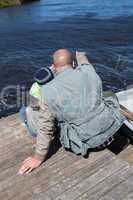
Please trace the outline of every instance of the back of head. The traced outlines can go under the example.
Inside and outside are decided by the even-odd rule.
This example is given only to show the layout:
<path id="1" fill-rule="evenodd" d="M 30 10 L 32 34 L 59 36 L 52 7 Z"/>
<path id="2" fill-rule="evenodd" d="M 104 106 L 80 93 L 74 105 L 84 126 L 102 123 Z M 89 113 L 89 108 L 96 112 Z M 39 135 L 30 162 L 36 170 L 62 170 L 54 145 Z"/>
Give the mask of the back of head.
<path id="1" fill-rule="evenodd" d="M 72 67 L 72 56 L 71 52 L 67 51 L 69 50 L 64 49 L 60 49 L 56 51 L 53 55 L 53 59 L 54 65 L 57 70 L 63 68 L 64 66 L 70 68 L 68 67 Z"/>

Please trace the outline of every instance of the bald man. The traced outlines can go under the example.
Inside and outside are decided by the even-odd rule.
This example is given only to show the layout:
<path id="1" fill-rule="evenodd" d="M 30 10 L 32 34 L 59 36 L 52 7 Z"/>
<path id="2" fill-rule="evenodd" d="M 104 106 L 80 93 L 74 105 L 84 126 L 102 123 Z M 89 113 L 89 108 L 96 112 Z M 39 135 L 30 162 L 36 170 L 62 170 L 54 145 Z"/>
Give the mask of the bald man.
<path id="1" fill-rule="evenodd" d="M 45 159 L 49 149 L 54 134 L 55 128 L 55 120 L 57 120 L 60 128 L 60 139 L 62 146 L 67 149 L 71 149 L 75 154 L 80 154 L 84 156 L 87 154 L 88 150 L 104 148 L 105 147 L 112 143 L 114 139 L 117 132 L 124 123 L 125 118 L 120 111 L 120 107 L 118 101 L 114 96 L 104 99 L 103 95 L 102 82 L 100 78 L 93 67 L 88 60 L 84 53 L 76 53 L 76 56 L 78 65 L 76 69 L 73 69 L 73 65 L 72 54 L 68 50 L 64 49 L 60 49 L 54 53 L 53 58 L 54 67 L 56 72 L 56 77 L 50 82 L 42 87 L 41 92 L 41 100 L 40 105 L 39 118 L 36 123 L 37 123 L 37 136 L 36 147 L 34 156 L 28 157 L 23 163 L 19 171 L 19 174 L 29 173 L 34 169 L 40 166 Z"/>

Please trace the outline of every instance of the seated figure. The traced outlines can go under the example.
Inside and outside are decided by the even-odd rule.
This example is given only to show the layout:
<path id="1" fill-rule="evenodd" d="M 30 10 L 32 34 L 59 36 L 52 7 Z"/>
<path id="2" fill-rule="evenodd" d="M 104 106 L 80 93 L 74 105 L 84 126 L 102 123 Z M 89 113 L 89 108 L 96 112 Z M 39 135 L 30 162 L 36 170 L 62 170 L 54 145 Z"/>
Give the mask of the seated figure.
<path id="1" fill-rule="evenodd" d="M 35 74 L 34 79 L 35 81 L 31 87 L 30 91 L 29 92 L 29 100 L 28 105 L 27 107 L 23 106 L 20 110 L 20 118 L 24 125 L 27 129 L 29 134 L 34 137 L 38 136 L 37 135 L 37 128 L 34 122 L 35 119 L 36 121 L 38 114 L 39 106 L 39 102 L 41 99 L 40 91 L 42 86 L 50 81 L 54 78 L 54 70 L 52 65 L 51 67 L 47 67 L 39 69 Z"/>

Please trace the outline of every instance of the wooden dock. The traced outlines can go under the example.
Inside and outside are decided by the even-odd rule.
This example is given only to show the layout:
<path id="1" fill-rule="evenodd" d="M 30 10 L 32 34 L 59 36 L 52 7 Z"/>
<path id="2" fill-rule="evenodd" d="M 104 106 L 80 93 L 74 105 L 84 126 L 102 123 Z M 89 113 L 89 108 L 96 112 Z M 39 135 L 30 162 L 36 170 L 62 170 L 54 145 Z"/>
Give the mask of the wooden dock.
<path id="1" fill-rule="evenodd" d="M 100 151 L 102 152 L 91 153 L 88 159 L 77 156 L 70 152 L 66 151 L 62 148 L 57 148 L 53 149 L 49 158 L 42 166 L 30 174 L 22 176 L 16 174 L 17 173 L 22 161 L 33 152 L 35 141 L 29 137 L 20 122 L 17 114 L 0 120 L 0 126 L 1 130 L 0 135 L 0 200 L 71 200 L 133 200 L 133 151 L 132 145 L 117 156 L 108 150 Z"/>

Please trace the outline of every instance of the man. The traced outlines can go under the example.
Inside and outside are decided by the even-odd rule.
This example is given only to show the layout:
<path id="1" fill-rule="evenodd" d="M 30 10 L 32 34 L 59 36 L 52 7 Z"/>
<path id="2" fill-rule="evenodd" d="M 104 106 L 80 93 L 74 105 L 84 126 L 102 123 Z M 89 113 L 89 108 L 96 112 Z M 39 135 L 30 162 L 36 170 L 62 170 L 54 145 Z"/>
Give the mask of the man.
<path id="1" fill-rule="evenodd" d="M 117 132 L 123 124 L 125 119 L 123 113 L 121 113 L 119 104 L 116 97 L 110 96 L 105 99 L 103 95 L 102 85 L 102 81 L 95 71 L 93 67 L 89 62 L 87 58 L 84 53 L 76 52 L 76 57 L 78 65 L 76 69 L 72 69 L 72 56 L 70 52 L 65 49 L 60 49 L 54 53 L 53 57 L 54 65 L 56 73 L 56 77 L 50 82 L 42 87 L 41 92 L 41 98 L 39 114 L 38 118 L 37 131 L 37 135 L 36 148 L 34 156 L 27 158 L 23 163 L 19 171 L 19 174 L 29 173 L 34 169 L 40 166 L 45 159 L 52 139 L 55 128 L 55 120 L 57 120 L 59 124 L 60 128 L 60 140 L 62 144 L 66 149 L 70 149 L 76 154 L 81 154 L 84 156 L 87 154 L 88 150 L 95 149 L 99 149 L 108 146 L 114 139 Z"/>
<path id="2" fill-rule="evenodd" d="M 37 135 L 37 125 L 36 121 L 38 121 L 39 109 L 40 109 L 39 102 L 41 99 L 41 95 L 40 90 L 41 92 L 41 87 L 46 84 L 54 78 L 54 70 L 52 66 L 51 67 L 47 67 L 38 69 L 35 74 L 34 77 L 34 81 L 35 81 L 31 87 L 28 95 L 27 102 L 28 105 L 26 107 L 24 106 L 21 107 L 19 114 L 20 114 L 20 118 L 28 132 L 32 137 L 36 137 Z"/>

